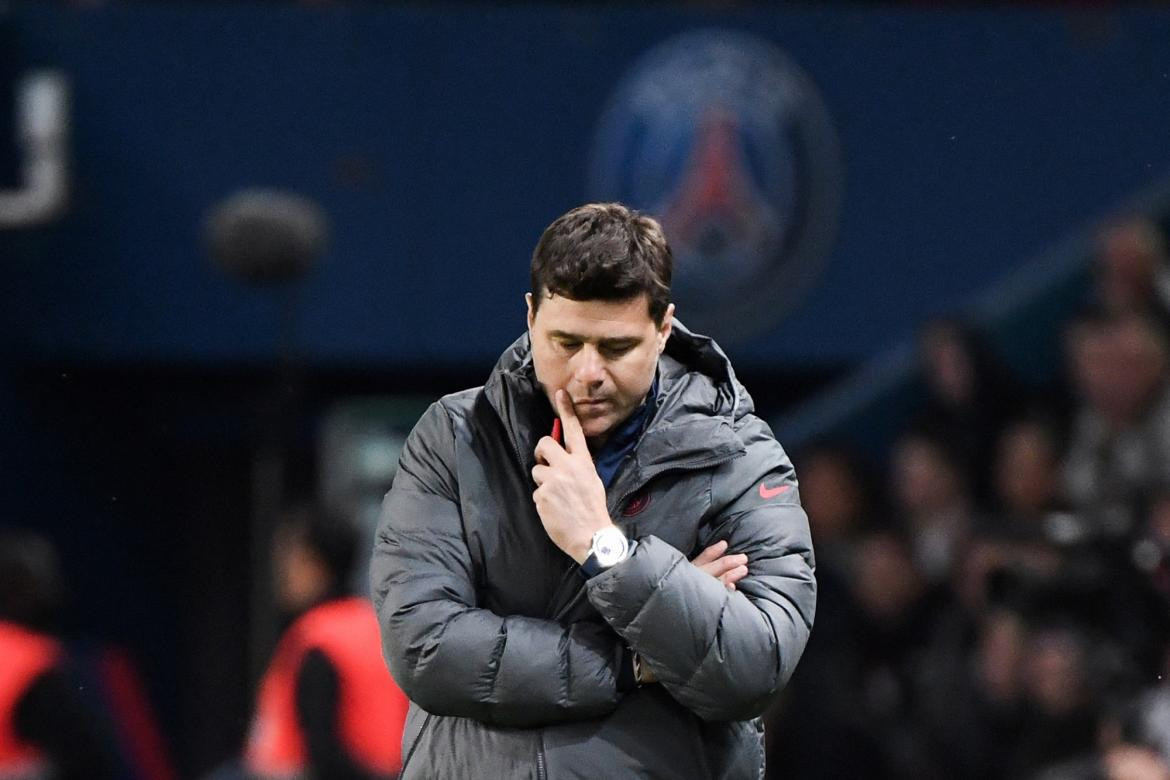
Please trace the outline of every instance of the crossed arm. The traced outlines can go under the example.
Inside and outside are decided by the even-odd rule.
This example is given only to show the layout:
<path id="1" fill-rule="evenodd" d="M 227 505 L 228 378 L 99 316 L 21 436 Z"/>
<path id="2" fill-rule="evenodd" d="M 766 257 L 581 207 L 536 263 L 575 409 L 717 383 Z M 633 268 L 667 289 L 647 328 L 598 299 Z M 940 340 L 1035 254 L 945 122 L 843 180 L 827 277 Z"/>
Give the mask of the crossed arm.
<path id="1" fill-rule="evenodd" d="M 596 620 L 563 625 L 554 621 L 515 616 L 501 616 L 476 606 L 472 563 L 459 526 L 457 505 L 443 497 L 422 492 L 396 488 L 386 499 L 383 524 L 378 532 L 372 569 L 375 601 L 382 630 L 384 655 L 395 678 L 411 700 L 429 712 L 467 717 L 498 725 L 529 726 L 602 716 L 612 710 L 623 696 L 623 670 L 633 662 L 625 644 L 607 624 Z M 733 584 L 741 574 L 737 556 L 720 556 L 718 544 L 704 554 L 704 576 L 716 583 L 716 575 Z"/>
<path id="2" fill-rule="evenodd" d="M 633 558 L 596 577 L 589 585 L 589 597 L 606 620 L 567 624 L 518 616 L 500 616 L 477 606 L 473 565 L 462 532 L 455 482 L 448 465 L 453 461 L 453 439 L 447 414 L 438 403 L 423 417 L 407 445 L 393 489 L 387 496 L 371 569 L 375 602 L 382 628 L 384 655 L 396 680 L 411 699 L 428 712 L 467 717 L 498 725 L 529 726 L 602 716 L 613 709 L 624 695 L 623 672 L 630 660 L 626 644 L 637 650 L 674 696 L 701 716 L 711 718 L 749 717 L 786 679 L 805 639 L 812 609 L 781 605 L 762 610 L 755 603 L 772 588 L 749 577 L 745 557 L 771 571 L 770 544 L 740 533 L 731 518 L 708 537 L 728 539 L 707 549 L 692 563 L 668 545 L 651 537 L 640 545 Z M 799 587 L 807 590 L 812 580 L 810 566 L 792 571 Z M 681 655 L 668 649 L 675 644 L 687 648 Z M 785 663 L 776 657 L 783 644 Z M 747 670 L 747 687 L 738 679 Z"/>

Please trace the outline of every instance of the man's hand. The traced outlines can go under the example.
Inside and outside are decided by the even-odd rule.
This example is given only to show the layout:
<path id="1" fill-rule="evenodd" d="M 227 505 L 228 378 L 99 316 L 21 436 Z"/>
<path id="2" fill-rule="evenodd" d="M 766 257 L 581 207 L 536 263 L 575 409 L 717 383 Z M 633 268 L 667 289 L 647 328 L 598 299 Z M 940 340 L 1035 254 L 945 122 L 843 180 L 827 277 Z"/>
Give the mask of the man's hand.
<path id="1" fill-rule="evenodd" d="M 535 448 L 537 464 L 531 472 L 537 487 L 533 494 L 534 503 L 547 534 L 554 544 L 581 565 L 588 557 L 593 535 L 599 530 L 613 524 L 608 514 L 604 485 L 597 474 L 583 431 L 568 394 L 563 389 L 555 393 L 556 410 L 561 420 L 565 442 L 564 448 L 550 436 L 542 437 Z"/>
<path id="2" fill-rule="evenodd" d="M 737 582 L 747 575 L 748 571 L 747 563 L 748 559 L 747 555 L 741 554 L 725 554 L 728 547 L 727 541 L 722 540 L 713 544 L 704 550 L 691 562 L 700 569 L 722 581 L 729 590 L 734 590 Z"/>

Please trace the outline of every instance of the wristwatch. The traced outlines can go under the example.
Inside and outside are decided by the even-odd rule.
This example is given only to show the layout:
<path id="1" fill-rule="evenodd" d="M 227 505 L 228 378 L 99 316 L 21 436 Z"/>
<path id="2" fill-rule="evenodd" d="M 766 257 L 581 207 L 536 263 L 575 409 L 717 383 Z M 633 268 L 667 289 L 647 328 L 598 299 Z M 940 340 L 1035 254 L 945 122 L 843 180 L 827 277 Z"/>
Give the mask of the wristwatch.
<path id="1" fill-rule="evenodd" d="M 632 553 L 637 544 L 636 540 L 629 540 L 618 526 L 609 526 L 596 532 L 593 536 L 589 555 L 581 565 L 581 570 L 584 576 L 588 579 L 627 559 Z"/>

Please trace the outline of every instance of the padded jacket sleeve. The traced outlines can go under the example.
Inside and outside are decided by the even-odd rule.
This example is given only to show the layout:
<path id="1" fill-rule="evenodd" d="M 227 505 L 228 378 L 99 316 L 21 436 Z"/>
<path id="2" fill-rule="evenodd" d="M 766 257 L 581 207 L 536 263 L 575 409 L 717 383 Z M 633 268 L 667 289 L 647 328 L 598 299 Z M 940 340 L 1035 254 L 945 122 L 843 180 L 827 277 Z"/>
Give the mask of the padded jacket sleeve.
<path id="1" fill-rule="evenodd" d="M 739 432 L 746 446 L 746 454 L 717 469 L 712 476 L 711 509 L 700 535 L 701 547 L 726 538 L 731 552 L 748 554 L 748 574 L 733 591 L 693 565 L 677 550 L 653 536 L 642 539 L 631 558 L 592 579 L 588 587 L 589 599 L 613 627 L 637 651 L 676 700 L 705 720 L 738 720 L 759 716 L 789 679 L 806 644 L 814 618 L 816 591 L 813 556 L 807 519 L 798 502 L 796 480 L 788 458 L 762 421 L 748 416 Z"/>
<path id="2" fill-rule="evenodd" d="M 473 565 L 462 529 L 453 431 L 448 413 L 438 402 L 427 411 L 407 440 L 392 488 L 385 499 L 371 567 L 372 590 L 380 624 L 384 657 L 395 680 L 411 700 L 430 713 L 466 717 L 497 725 L 530 726 L 602 716 L 615 708 L 621 696 L 617 678 L 623 659 L 629 662 L 621 641 L 605 623 L 598 621 L 566 624 L 520 616 L 502 616 L 477 606 Z"/>

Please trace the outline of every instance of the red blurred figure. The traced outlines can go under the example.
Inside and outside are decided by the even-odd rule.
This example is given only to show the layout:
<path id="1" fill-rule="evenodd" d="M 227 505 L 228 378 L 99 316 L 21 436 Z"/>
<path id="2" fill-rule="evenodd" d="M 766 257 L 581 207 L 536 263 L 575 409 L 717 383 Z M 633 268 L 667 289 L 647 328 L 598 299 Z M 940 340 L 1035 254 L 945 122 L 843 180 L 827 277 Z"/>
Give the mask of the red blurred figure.
<path id="1" fill-rule="evenodd" d="M 0 531 L 0 721 L 0 777 L 16 780 L 50 777 L 66 780 L 73 778 L 104 778 L 115 776 L 115 752 L 112 741 L 97 716 L 82 699 L 64 645 L 50 632 L 63 601 L 64 588 L 56 552 L 48 541 L 28 531 Z"/>
<path id="2" fill-rule="evenodd" d="M 347 594 L 345 587 L 358 549 L 356 532 L 348 523 L 319 511 L 294 512 L 278 535 L 275 554 L 278 604 L 289 614 L 296 616 L 280 640 L 261 686 L 246 750 L 245 767 L 252 777 L 312 776 L 334 778 L 387 778 L 395 776 L 401 765 L 401 738 L 408 702 L 390 676 L 382 660 L 378 624 L 368 600 Z"/>

